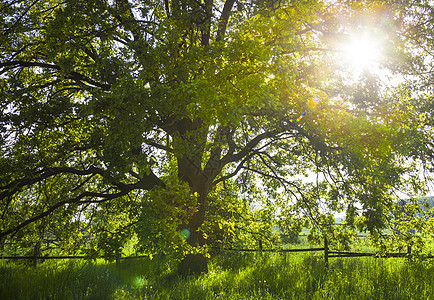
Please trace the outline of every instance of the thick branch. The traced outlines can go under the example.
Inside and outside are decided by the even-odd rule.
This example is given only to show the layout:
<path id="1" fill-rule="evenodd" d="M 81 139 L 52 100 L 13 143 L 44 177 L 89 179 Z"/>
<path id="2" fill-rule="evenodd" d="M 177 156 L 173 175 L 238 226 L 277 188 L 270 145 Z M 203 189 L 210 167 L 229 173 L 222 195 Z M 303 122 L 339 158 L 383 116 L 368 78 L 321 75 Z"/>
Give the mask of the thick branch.
<path id="1" fill-rule="evenodd" d="M 233 152 L 236 146 L 234 144 L 230 146 L 230 150 L 220 161 L 220 166 L 223 168 L 226 164 L 242 160 L 245 162 L 245 157 L 251 158 L 253 152 L 257 151 L 256 147 L 263 141 L 270 138 L 274 138 L 279 135 L 292 130 L 311 141 L 317 137 L 311 135 L 302 128 L 291 123 L 283 124 L 280 129 L 273 130 L 262 133 L 258 135 L 249 141 L 241 150 L 234 154 Z M 214 184 L 234 176 L 241 169 L 237 168 L 236 172 L 223 177 L 215 181 Z M 325 149 L 330 150 L 342 150 L 342 147 L 334 147 L 326 145 L 321 142 L 321 146 Z M 241 168 L 243 163 L 238 166 Z"/>
<path id="2" fill-rule="evenodd" d="M 114 194 L 105 194 L 90 192 L 85 192 L 81 194 L 74 198 L 58 202 L 50 207 L 45 211 L 31 218 L 24 221 L 12 228 L 4 231 L 0 233 L 0 238 L 7 235 L 14 233 L 28 225 L 37 221 L 47 216 L 57 209 L 67 204 L 76 203 L 82 199 L 86 197 L 99 197 L 108 200 L 120 197 L 130 192 L 122 191 Z"/>
<path id="3" fill-rule="evenodd" d="M 105 177 L 105 172 L 103 169 L 92 167 L 86 170 L 81 170 L 69 167 L 54 167 L 52 168 L 48 168 L 38 172 L 34 175 L 39 175 L 32 178 L 25 178 L 16 180 L 0 188 L 0 190 L 4 190 L 0 195 L 0 200 L 13 195 L 19 191 L 22 188 L 26 186 L 32 185 L 53 176 L 60 174 L 72 174 L 81 176 L 88 175 L 94 175 L 98 174 Z M 146 175 L 140 179 L 137 183 L 127 185 L 122 183 L 118 183 L 114 182 L 113 185 L 122 190 L 124 188 L 128 187 L 132 187 L 135 189 L 150 189 L 156 186 L 164 186 L 164 184 L 154 173 L 150 172 L 149 175 Z"/>
<path id="4" fill-rule="evenodd" d="M 166 152 L 173 153 L 173 149 L 170 147 L 169 146 L 160 144 L 150 140 L 145 140 L 144 142 L 150 146 L 152 146 L 159 149 L 166 151 Z"/>
<path id="5" fill-rule="evenodd" d="M 0 63 L 0 67 L 4 68 L 5 67 L 10 67 L 14 68 L 21 67 L 38 67 L 60 71 L 61 71 L 60 66 L 54 64 L 37 62 L 30 62 L 15 60 L 17 61 L 12 61 Z M 71 79 L 80 83 L 85 83 L 93 86 L 98 87 L 104 90 L 109 90 L 111 86 L 110 84 L 102 83 L 96 81 L 80 73 L 73 71 L 66 76 L 67 79 Z"/>
<path id="6" fill-rule="evenodd" d="M 206 15 L 204 23 L 204 28 L 202 34 L 201 44 L 204 46 L 208 46 L 209 44 L 211 32 L 211 26 L 212 12 L 213 0 L 206 0 L 204 5 L 203 7 L 199 1 L 196 2 L 200 5 L 201 5 Z"/>
<path id="7" fill-rule="evenodd" d="M 8 184 L 4 186 L 0 187 L 0 190 L 4 190 L 0 195 L 0 200 L 5 198 L 11 196 L 17 192 L 22 188 L 26 186 L 32 185 L 48 178 L 62 173 L 66 173 L 78 175 L 86 175 L 99 174 L 103 176 L 104 170 L 94 167 L 92 167 L 86 170 L 79 170 L 74 168 L 68 167 L 55 167 L 53 168 L 48 168 L 43 170 L 35 173 L 35 177 L 29 178 L 24 178 L 15 180 Z"/>
<path id="8" fill-rule="evenodd" d="M 93 86 L 98 87 L 106 91 L 110 89 L 111 85 L 106 83 L 100 83 L 80 73 L 74 71 L 70 73 L 67 78 L 75 81 L 82 82 L 89 84 Z"/>
<path id="9" fill-rule="evenodd" d="M 230 15 L 230 13 L 234 5 L 235 1 L 236 0 L 226 0 L 222 13 L 219 20 L 216 41 L 221 41 L 224 37 L 227 27 L 228 22 Z"/>
<path id="10" fill-rule="evenodd" d="M 236 147 L 236 146 L 233 140 L 234 131 L 230 125 L 226 126 L 220 126 L 217 131 L 215 138 L 213 142 L 216 146 L 212 149 L 210 153 L 210 157 L 207 163 L 204 168 L 204 173 L 210 178 L 214 179 L 221 171 L 224 165 L 221 159 L 222 149 L 221 145 L 226 142 L 229 146 L 228 153 L 232 154 Z"/>
<path id="11" fill-rule="evenodd" d="M 33 223 L 49 215 L 59 208 L 67 204 L 86 203 L 90 201 L 80 201 L 84 198 L 101 198 L 103 199 L 93 202 L 102 202 L 118 198 L 126 195 L 132 191 L 138 189 L 142 189 L 149 190 L 157 186 L 165 187 L 164 183 L 152 172 L 150 172 L 149 175 L 145 175 L 141 180 L 135 183 L 131 184 L 125 184 L 119 183 L 115 185 L 120 192 L 109 194 L 93 192 L 84 192 L 73 198 L 67 200 L 61 201 L 51 206 L 46 210 L 38 214 L 31 218 L 24 221 L 10 229 L 5 230 L 2 232 L 0 232 L 0 238 L 7 235 L 14 233 L 28 225 Z M 75 173 L 85 173 L 85 171 L 74 170 Z M 69 168 L 63 168 L 66 169 L 71 169 Z"/>
<path id="12" fill-rule="evenodd" d="M 224 156 L 221 161 L 222 161 L 223 165 L 226 165 L 228 163 L 238 161 L 240 160 L 247 155 L 263 140 L 274 136 L 278 134 L 281 131 L 274 130 L 272 131 L 265 132 L 263 133 L 258 135 L 245 145 L 243 149 L 242 149 L 238 152 L 234 154 L 229 153 Z"/>
<path id="13" fill-rule="evenodd" d="M 253 155 L 256 153 L 252 152 L 247 156 L 240 162 L 235 170 L 231 173 L 226 175 L 219 178 L 213 182 L 213 185 L 215 185 L 221 182 L 231 178 L 238 174 L 239 171 L 244 168 L 244 164 L 250 160 Z"/>

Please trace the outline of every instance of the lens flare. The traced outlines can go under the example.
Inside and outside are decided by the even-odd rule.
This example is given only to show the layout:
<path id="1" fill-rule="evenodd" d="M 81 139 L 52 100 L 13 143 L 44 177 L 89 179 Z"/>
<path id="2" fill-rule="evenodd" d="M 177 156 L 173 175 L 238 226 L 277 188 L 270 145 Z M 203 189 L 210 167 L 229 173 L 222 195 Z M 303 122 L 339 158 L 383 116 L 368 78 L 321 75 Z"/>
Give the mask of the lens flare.
<path id="1" fill-rule="evenodd" d="M 145 285 L 147 281 L 142 277 L 140 276 L 136 276 L 138 277 L 135 277 L 133 281 L 133 285 L 136 287 L 141 287 Z"/>
<path id="2" fill-rule="evenodd" d="M 306 114 L 306 112 L 303 112 L 299 118 L 297 118 L 296 123 L 300 121 Z"/>
<path id="3" fill-rule="evenodd" d="M 315 96 L 314 99 L 310 99 L 307 104 L 308 106 L 308 108 L 312 109 L 317 107 L 317 106 L 320 102 L 320 98 L 317 96 Z"/>
<path id="4" fill-rule="evenodd" d="M 182 240 L 186 240 L 190 237 L 191 233 L 189 229 L 182 229 L 179 234 L 179 235 Z"/>
<path id="5" fill-rule="evenodd" d="M 312 109 L 316 108 L 320 102 L 320 98 L 319 96 L 315 96 L 314 98 L 307 101 L 307 108 Z M 299 122 L 305 115 L 306 117 L 307 111 L 304 111 L 296 120 L 293 124 L 294 125 Z"/>

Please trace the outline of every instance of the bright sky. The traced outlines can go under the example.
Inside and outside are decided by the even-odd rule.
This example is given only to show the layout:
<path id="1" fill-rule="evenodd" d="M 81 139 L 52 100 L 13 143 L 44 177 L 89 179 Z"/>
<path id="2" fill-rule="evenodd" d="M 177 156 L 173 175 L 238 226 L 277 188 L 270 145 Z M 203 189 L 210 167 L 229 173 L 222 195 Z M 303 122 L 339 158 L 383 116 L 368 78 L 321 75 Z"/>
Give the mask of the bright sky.
<path id="1" fill-rule="evenodd" d="M 381 47 L 380 42 L 373 37 L 368 34 L 370 33 L 358 33 L 350 36 L 346 42 L 342 46 L 344 60 L 351 68 L 356 69 L 353 71 L 362 71 L 363 68 L 371 68 L 376 67 L 380 58 L 381 52 Z"/>
<path id="2" fill-rule="evenodd" d="M 343 41 L 340 48 L 342 52 L 343 64 L 348 67 L 348 72 L 353 76 L 348 80 L 357 81 L 364 69 L 368 69 L 372 73 L 377 75 L 384 85 L 386 87 L 394 87 L 406 80 L 404 76 L 400 76 L 391 73 L 391 71 L 380 67 L 383 56 L 382 50 L 385 48 L 382 40 L 378 34 L 377 35 L 371 31 L 366 30 L 356 32 L 348 33 L 348 38 Z M 428 186 L 429 190 L 427 196 L 434 196 L 434 184 L 429 184 Z M 401 193 L 402 194 L 397 195 L 402 198 L 410 198 L 414 196 Z M 424 177 L 420 174 L 421 179 Z M 433 176 L 433 174 L 429 174 L 429 176 Z"/>
<path id="3" fill-rule="evenodd" d="M 372 30 L 365 29 L 347 33 L 345 38 L 340 42 L 339 49 L 341 53 L 341 61 L 351 75 L 351 78 L 347 78 L 352 82 L 356 82 L 362 74 L 364 70 L 368 70 L 372 73 L 379 74 L 380 70 L 380 63 L 383 55 L 382 50 L 383 48 L 381 36 L 373 32 Z"/>
<path id="4" fill-rule="evenodd" d="M 362 74 L 364 70 L 369 70 L 372 74 L 376 74 L 383 83 L 385 87 L 395 87 L 404 81 L 403 77 L 391 73 L 391 71 L 381 67 L 381 62 L 384 57 L 385 53 L 383 53 L 385 47 L 384 42 L 384 36 L 381 35 L 372 30 L 366 29 L 347 33 L 347 38 L 341 41 L 340 48 L 342 59 L 342 63 L 346 66 L 348 71 L 351 75 L 351 78 L 348 78 L 350 82 L 356 82 Z"/>

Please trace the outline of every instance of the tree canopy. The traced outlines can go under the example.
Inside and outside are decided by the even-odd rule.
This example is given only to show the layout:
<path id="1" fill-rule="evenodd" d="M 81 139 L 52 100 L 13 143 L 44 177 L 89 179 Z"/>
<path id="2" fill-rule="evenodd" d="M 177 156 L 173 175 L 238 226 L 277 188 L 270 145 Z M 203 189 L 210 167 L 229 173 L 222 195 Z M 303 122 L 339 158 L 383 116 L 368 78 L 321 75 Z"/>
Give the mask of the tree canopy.
<path id="1" fill-rule="evenodd" d="M 431 20 L 432 6 L 426 1 L 325 1 L 147 0 L 46 0 L 0 2 L 0 57 L 1 142 L 0 147 L 0 239 L 30 245 L 48 235 L 65 249 L 78 249 L 89 242 L 90 231 L 99 237 L 93 249 L 118 250 L 135 231 L 146 253 L 163 252 L 167 241 L 198 249 L 212 241 L 222 241 L 235 231 L 260 235 L 266 228 L 252 223 L 261 220 L 288 230 L 297 230 L 310 224 L 325 234 L 333 234 L 334 213 L 345 213 L 347 225 L 377 234 L 388 224 L 397 192 L 413 193 L 423 190 L 418 171 L 420 165 L 432 171 Z M 350 36 L 362 31 L 381 40 L 381 56 L 374 69 L 364 66 L 357 75 L 342 57 L 343 46 Z M 183 228 L 185 235 L 177 235 Z"/>

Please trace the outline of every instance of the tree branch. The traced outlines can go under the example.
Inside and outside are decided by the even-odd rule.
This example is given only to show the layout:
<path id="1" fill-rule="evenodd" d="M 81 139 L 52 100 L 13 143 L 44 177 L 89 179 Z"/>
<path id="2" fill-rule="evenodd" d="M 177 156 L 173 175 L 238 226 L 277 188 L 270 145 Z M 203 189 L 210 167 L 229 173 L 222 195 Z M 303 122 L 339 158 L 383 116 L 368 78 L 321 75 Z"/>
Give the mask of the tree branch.
<path id="1" fill-rule="evenodd" d="M 217 42 L 222 40 L 224 38 L 228 22 L 230 15 L 230 13 L 233 7 L 236 0 L 226 0 L 225 4 L 218 23 L 218 27 L 216 39 Z"/>
<path id="2" fill-rule="evenodd" d="M 273 175 L 254 169 L 247 167 L 244 168 L 244 169 L 257 173 L 265 177 L 273 178 L 277 180 L 281 183 L 285 190 L 285 191 L 290 193 L 297 199 L 299 199 L 295 193 L 285 185 L 289 185 L 295 188 L 300 195 L 302 201 L 306 208 L 306 210 L 311 220 L 317 225 L 319 225 L 317 220 L 314 217 L 310 206 L 305 198 L 303 191 L 301 191 L 300 187 L 293 183 L 273 173 Z M 271 168 L 266 164 L 264 165 L 268 168 Z M 272 172 L 274 171 L 273 169 Z"/>
<path id="3" fill-rule="evenodd" d="M 12 30 L 13 28 L 19 24 L 19 23 L 24 17 L 32 8 L 35 5 L 39 2 L 39 0 L 35 0 L 25 9 L 24 13 L 20 15 L 14 23 L 6 30 L 3 33 L 4 36 L 8 35 Z"/>
<path id="4" fill-rule="evenodd" d="M 163 187 L 164 189 L 165 185 L 152 171 L 136 183 L 128 184 L 119 183 L 115 185 L 120 192 L 109 194 L 94 192 L 84 192 L 73 198 L 67 200 L 61 201 L 51 206 L 46 210 L 42 212 L 31 218 L 24 221 L 10 229 L 5 230 L 0 233 L 0 238 L 2 237 L 16 232 L 28 225 L 33 223 L 49 215 L 59 208 L 67 204 L 91 203 L 88 201 L 80 201 L 84 198 L 102 198 L 101 200 L 97 200 L 92 202 L 102 202 L 118 198 L 126 195 L 132 191 L 138 189 L 142 189 L 149 190 L 157 186 Z M 74 174 L 81 173 L 79 174 L 88 173 L 85 171 L 75 170 L 73 169 Z M 68 170 L 73 168 L 57 168 L 60 169 L 64 169 Z"/>
<path id="5" fill-rule="evenodd" d="M 35 175 L 41 174 L 40 175 L 32 178 L 24 178 L 15 180 L 8 184 L 0 187 L 0 190 L 4 190 L 0 195 L 0 201 L 7 197 L 11 196 L 17 192 L 22 188 L 26 186 L 31 185 L 53 176 L 63 173 L 68 173 L 78 175 L 84 175 L 99 174 L 103 176 L 104 170 L 94 167 L 92 167 L 86 170 L 79 170 L 74 168 L 68 167 L 56 167 L 52 168 L 47 168 L 41 171 L 35 172 Z"/>
<path id="6" fill-rule="evenodd" d="M 29 62 L 16 60 L 14 61 L 0 63 L 0 67 L 4 68 L 5 67 L 10 67 L 14 68 L 21 67 L 38 67 L 56 70 L 61 71 L 60 66 L 54 64 L 37 62 Z M 111 86 L 110 84 L 102 83 L 96 81 L 80 73 L 74 71 L 69 73 L 66 77 L 67 79 L 71 79 L 80 83 L 85 83 L 93 86 L 98 87 L 104 90 L 109 90 Z"/>
<path id="7" fill-rule="evenodd" d="M 146 140 L 143 142 L 150 146 L 152 146 L 159 149 L 163 150 L 170 153 L 173 153 L 173 149 L 168 146 L 159 144 L 159 143 L 154 142 L 149 140 Z"/>
<path id="8" fill-rule="evenodd" d="M 239 171 L 244 168 L 244 164 L 251 159 L 252 156 L 256 154 L 253 152 L 252 152 L 244 158 L 238 165 L 236 169 L 231 173 L 227 175 L 223 176 L 219 178 L 213 182 L 213 185 L 215 185 L 221 182 L 233 177 L 238 174 Z"/>
<path id="9" fill-rule="evenodd" d="M 123 191 L 113 194 L 106 194 L 90 192 L 86 192 L 82 193 L 76 197 L 68 200 L 61 201 L 55 204 L 50 207 L 45 211 L 31 218 L 24 221 L 10 229 L 0 232 L 0 238 L 18 231 L 26 226 L 39 220 L 47 216 L 57 209 L 67 204 L 77 203 L 82 199 L 86 197 L 100 197 L 104 198 L 108 200 L 120 197 L 127 194 L 129 192 Z"/>
<path id="10" fill-rule="evenodd" d="M 222 161 L 223 165 L 225 165 L 228 163 L 240 160 L 251 152 L 254 148 L 256 146 L 263 140 L 267 138 L 272 137 L 279 133 L 281 131 L 274 130 L 272 131 L 265 132 L 263 133 L 258 135 L 245 145 L 243 149 L 238 152 L 234 154 L 229 154 L 229 153 L 224 156 L 221 161 Z"/>

